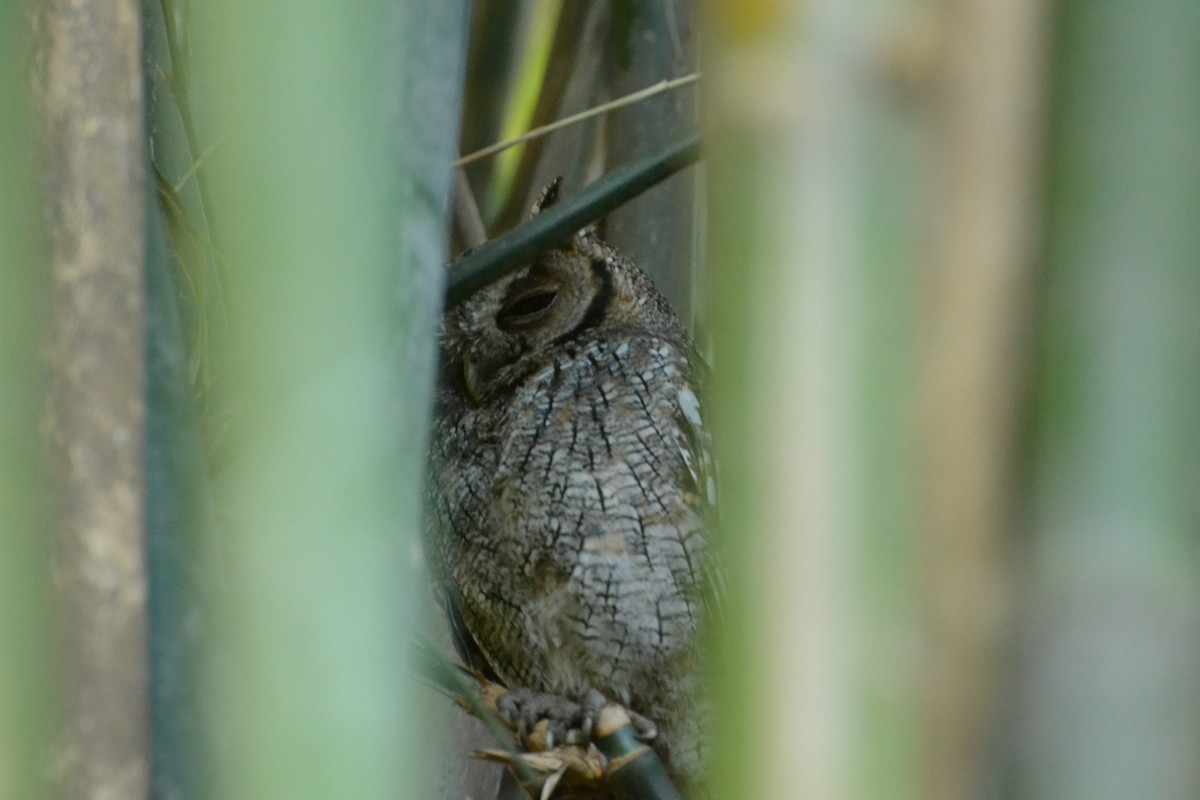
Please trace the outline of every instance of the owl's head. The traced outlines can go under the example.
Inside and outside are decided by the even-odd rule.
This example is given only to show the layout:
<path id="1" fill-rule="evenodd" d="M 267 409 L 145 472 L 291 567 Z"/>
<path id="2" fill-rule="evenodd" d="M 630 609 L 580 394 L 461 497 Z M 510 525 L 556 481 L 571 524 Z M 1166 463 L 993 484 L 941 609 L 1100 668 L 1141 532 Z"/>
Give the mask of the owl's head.
<path id="1" fill-rule="evenodd" d="M 557 348 L 566 348 L 585 338 L 646 333 L 676 341 L 686 338 L 680 323 L 649 279 L 639 268 L 597 237 L 591 228 L 579 232 L 566 244 L 545 254 L 490 286 L 484 288 L 445 314 L 442 335 L 443 381 L 456 381 L 472 403 L 479 405 L 549 363 Z M 535 208 L 535 213 L 553 201 L 554 183 Z"/>

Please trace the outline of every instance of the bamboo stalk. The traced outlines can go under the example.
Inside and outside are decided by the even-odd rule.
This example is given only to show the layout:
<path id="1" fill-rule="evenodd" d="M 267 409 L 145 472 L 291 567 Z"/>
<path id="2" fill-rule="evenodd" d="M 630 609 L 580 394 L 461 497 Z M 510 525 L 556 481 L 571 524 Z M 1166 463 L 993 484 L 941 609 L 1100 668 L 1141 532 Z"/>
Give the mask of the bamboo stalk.
<path id="1" fill-rule="evenodd" d="M 197 9 L 197 42 L 220 43 L 219 55 L 196 65 L 216 91 L 200 105 L 215 114 L 209 127 L 231 133 L 207 172 L 220 219 L 234 337 L 228 392 L 238 400 L 228 460 L 216 492 L 225 530 L 225 589 L 213 614 L 220 634 L 206 668 L 205 687 L 215 712 L 211 797 L 388 798 L 429 796 L 426 719 L 403 650 L 422 608 L 419 549 L 424 464 L 435 359 L 434 335 L 443 289 L 444 239 L 461 89 L 465 4 L 371 3 L 353 13 L 323 2 L 221 0 Z"/>
<path id="2" fill-rule="evenodd" d="M 0 294 L 0 797 L 49 800 L 53 790 L 43 769 L 50 747 L 57 673 L 52 646 L 55 635 L 49 565 L 50 553 L 46 463 L 38 435 L 44 402 L 44 377 L 39 360 L 46 308 L 44 236 L 34 140 L 34 112 L 28 90 L 28 69 L 32 37 L 22 4 L 0 4 L 0 109 L 0 175 L 0 265 L 6 287 Z"/>
<path id="3" fill-rule="evenodd" d="M 62 797 L 144 797 L 149 783 L 146 641 L 147 580 L 144 557 L 144 416 L 143 253 L 146 182 L 139 7 L 133 0 L 87 0 L 83 2 L 42 4 L 39 20 L 50 237 L 51 316 L 48 346 L 50 397 L 47 425 L 55 493 L 56 569 L 64 627 L 64 722 L 56 772 Z"/>
<path id="4" fill-rule="evenodd" d="M 860 411 L 852 392 L 861 357 L 858 339 L 861 321 L 858 191 L 862 180 L 860 72 L 841 68 L 862 56 L 849 32 L 858 3 L 761 3 L 757 15 L 742 17 L 713 3 L 709 28 L 722 36 L 707 71 L 714 117 L 710 163 L 716 422 L 717 447 L 722 466 L 721 555 L 726 573 L 727 620 L 716 637 L 720 686 L 716 796 L 832 798 L 850 797 L 862 745 L 855 731 L 857 685 L 851 647 L 860 630 L 854 550 L 859 533 L 862 483 L 851 437 Z"/>
<path id="5" fill-rule="evenodd" d="M 1033 564 L 1025 595 L 1013 785 L 1018 796 L 1070 798 L 1130 797 L 1185 798 L 1200 796 L 1200 695 L 1195 678 L 1200 648 L 1200 560 L 1196 548 L 1196 503 L 1200 456 L 1200 226 L 1200 16 L 1191 4 L 1159 0 L 1130 5 L 1066 1 L 1056 17 L 1045 265 L 1034 389 L 1030 513 Z"/>
<path id="6" fill-rule="evenodd" d="M 659 182 L 665 177 L 691 165 L 701 156 L 699 134 L 692 133 L 615 170 L 576 195 L 544 211 L 528 222 L 472 251 L 455 263 L 448 280 L 446 306 L 451 307 L 538 253 L 551 247 L 602 216 L 611 209 Z"/>
<path id="7" fill-rule="evenodd" d="M 925 23 L 936 28 L 938 71 L 928 77 L 933 99 L 930 151 L 935 154 L 926 292 L 922 297 L 922 330 L 919 399 L 921 481 L 920 566 L 924 629 L 928 644 L 921 663 L 922 709 L 925 742 L 922 797 L 951 799 L 973 796 L 986 777 L 1005 685 L 1003 673 L 1013 642 L 1011 615 L 1015 586 L 1016 447 L 1020 407 L 1027 384 L 1027 349 L 1034 261 L 1040 232 L 1039 204 L 1045 10 L 1037 0 L 941 4 L 939 15 Z"/>

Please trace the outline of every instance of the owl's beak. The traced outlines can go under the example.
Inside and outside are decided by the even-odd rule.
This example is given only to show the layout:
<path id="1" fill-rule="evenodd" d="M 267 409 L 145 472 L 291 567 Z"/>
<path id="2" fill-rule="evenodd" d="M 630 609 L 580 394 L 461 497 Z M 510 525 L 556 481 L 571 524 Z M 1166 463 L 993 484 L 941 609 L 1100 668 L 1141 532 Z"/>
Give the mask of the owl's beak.
<path id="1" fill-rule="evenodd" d="M 462 375 L 467 394 L 474 406 L 478 407 L 482 405 L 480 388 L 481 386 L 481 376 L 479 366 L 468 356 L 464 356 L 463 363 Z"/>

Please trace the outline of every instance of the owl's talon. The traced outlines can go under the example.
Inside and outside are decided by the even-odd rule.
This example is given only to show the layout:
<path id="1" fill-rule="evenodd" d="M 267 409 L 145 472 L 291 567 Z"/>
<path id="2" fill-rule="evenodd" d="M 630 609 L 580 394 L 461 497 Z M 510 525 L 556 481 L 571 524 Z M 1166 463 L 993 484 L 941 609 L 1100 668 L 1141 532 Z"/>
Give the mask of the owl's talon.
<path id="1" fill-rule="evenodd" d="M 597 690 L 591 689 L 576 697 L 552 694 L 519 687 L 506 693 L 496 701 L 496 709 L 501 719 L 516 735 L 522 747 L 534 752 L 543 752 L 561 745 L 582 745 L 591 741 L 601 711 L 611 701 Z M 633 712 L 628 712 L 641 739 L 652 740 L 658 731 L 653 722 Z"/>
<path id="2" fill-rule="evenodd" d="M 496 703 L 499 716 L 515 733 L 523 746 L 532 751 L 542 751 L 552 749 L 557 745 L 582 739 L 580 732 L 584 722 L 581 704 L 570 698 L 519 687 L 504 694 Z"/>
<path id="3" fill-rule="evenodd" d="M 631 710 L 626 709 L 639 738 L 644 742 L 652 741 L 658 736 L 658 729 L 656 724 L 647 718 Z"/>
<path id="4" fill-rule="evenodd" d="M 586 740 L 591 740 L 600 711 L 609 703 L 609 699 L 595 689 L 589 689 L 581 698 L 580 703 L 582 714 L 581 730 Z"/>

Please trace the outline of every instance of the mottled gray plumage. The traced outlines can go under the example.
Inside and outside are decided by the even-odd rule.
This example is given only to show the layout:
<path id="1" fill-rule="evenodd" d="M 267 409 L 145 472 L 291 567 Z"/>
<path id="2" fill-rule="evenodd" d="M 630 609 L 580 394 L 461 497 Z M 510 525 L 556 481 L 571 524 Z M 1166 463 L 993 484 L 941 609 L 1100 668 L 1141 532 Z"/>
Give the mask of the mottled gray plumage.
<path id="1" fill-rule="evenodd" d="M 700 688 L 698 638 L 705 612 L 708 559 L 706 521 L 715 493 L 696 385 L 704 367 L 684 328 L 642 271 L 586 230 L 562 248 L 549 253 L 447 312 L 442 327 L 442 365 L 432 447 L 430 555 L 441 580 L 462 647 L 508 686 L 571 695 L 595 688 L 658 724 L 655 745 L 677 777 L 695 781 L 705 754 L 706 705 Z"/>

